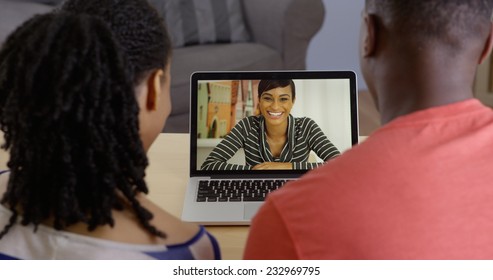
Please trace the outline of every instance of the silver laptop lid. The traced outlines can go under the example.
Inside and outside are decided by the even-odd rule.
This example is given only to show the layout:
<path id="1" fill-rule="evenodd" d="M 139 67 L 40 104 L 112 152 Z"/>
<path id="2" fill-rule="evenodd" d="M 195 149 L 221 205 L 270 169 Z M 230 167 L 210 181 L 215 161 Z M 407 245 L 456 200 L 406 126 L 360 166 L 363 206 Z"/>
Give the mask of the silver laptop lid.
<path id="1" fill-rule="evenodd" d="M 307 172 L 310 168 L 282 170 L 250 170 L 252 164 L 247 162 L 246 153 L 255 158 L 250 151 L 266 149 L 262 145 L 263 139 L 253 138 L 249 140 L 258 142 L 256 147 L 252 148 L 253 142 L 240 144 L 249 144 L 248 148 L 240 149 L 230 158 L 226 155 L 228 165 L 217 165 L 214 169 L 210 163 L 210 156 L 214 153 L 221 156 L 228 153 L 219 149 L 214 150 L 234 129 L 235 125 L 242 122 L 244 126 L 251 128 L 252 123 L 263 118 L 259 109 L 258 87 L 261 80 L 291 80 L 295 88 L 295 97 L 289 113 L 292 117 L 293 123 L 308 119 L 312 120 L 322 131 L 326 138 L 341 152 L 345 151 L 358 142 L 358 118 L 356 76 L 352 71 L 251 71 L 247 72 L 197 72 L 191 75 L 190 142 L 190 177 L 225 177 L 234 178 L 263 177 L 286 178 L 297 177 Z M 319 162 L 322 160 L 312 153 L 309 160 Z M 267 126 L 262 120 L 253 125 L 258 128 Z M 223 142 L 222 148 L 227 151 L 227 147 Z M 237 141 L 230 136 L 230 141 Z M 272 114 L 281 114 L 274 111 Z"/>

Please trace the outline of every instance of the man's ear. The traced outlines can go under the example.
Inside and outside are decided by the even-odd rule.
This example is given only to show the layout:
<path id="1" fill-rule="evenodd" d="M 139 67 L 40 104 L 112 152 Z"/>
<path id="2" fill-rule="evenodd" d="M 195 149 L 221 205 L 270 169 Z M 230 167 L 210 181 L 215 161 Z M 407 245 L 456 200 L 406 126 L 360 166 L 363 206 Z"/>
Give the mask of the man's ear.
<path id="1" fill-rule="evenodd" d="M 367 57 L 371 56 L 375 53 L 376 49 L 377 39 L 377 27 L 376 25 L 377 23 L 375 15 L 371 14 L 369 14 L 365 12 L 363 16 L 363 51 L 363 57 Z"/>
<path id="2" fill-rule="evenodd" d="M 146 106 L 147 110 L 155 111 L 157 109 L 157 105 L 159 98 L 161 95 L 161 80 L 164 73 L 163 70 L 159 69 L 151 73 L 148 78 L 147 83 L 147 91 L 148 89 L 147 95 Z"/>
<path id="3" fill-rule="evenodd" d="M 493 46 L 493 23 L 491 23 L 489 34 L 489 35 L 484 45 L 483 50 L 479 59 L 478 64 L 480 64 L 488 57 L 492 50 Z"/>

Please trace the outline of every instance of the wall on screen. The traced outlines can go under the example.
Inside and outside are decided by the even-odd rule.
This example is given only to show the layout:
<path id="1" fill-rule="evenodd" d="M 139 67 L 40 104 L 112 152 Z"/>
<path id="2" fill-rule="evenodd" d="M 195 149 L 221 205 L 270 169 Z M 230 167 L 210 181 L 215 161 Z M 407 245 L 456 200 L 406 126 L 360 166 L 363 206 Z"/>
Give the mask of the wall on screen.
<path id="1" fill-rule="evenodd" d="M 290 113 L 295 117 L 308 117 L 314 120 L 333 144 L 342 152 L 351 147 L 351 122 L 350 99 L 350 87 L 349 80 L 345 79 L 339 80 L 294 80 L 296 87 L 296 101 Z"/>

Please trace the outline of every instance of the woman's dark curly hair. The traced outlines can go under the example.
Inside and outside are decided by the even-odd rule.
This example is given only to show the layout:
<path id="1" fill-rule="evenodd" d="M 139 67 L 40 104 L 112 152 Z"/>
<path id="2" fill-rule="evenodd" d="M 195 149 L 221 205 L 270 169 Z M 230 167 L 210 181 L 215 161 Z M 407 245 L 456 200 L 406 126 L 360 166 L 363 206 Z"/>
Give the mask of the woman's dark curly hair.
<path id="1" fill-rule="evenodd" d="M 62 10 L 30 19 L 9 36 L 0 51 L 0 129 L 4 132 L 5 142 L 2 148 L 10 151 L 9 169 L 10 175 L 6 193 L 1 200 L 13 213 L 9 222 L 0 233 L 1 239 L 16 222 L 21 212 L 21 224 L 37 226 L 51 218 L 55 229 L 61 230 L 75 223 L 87 223 L 89 231 L 103 225 L 114 225 L 112 209 L 122 210 L 127 204 L 133 209 L 142 225 L 152 234 L 162 237 L 167 236 L 150 224 L 153 215 L 138 202 L 135 195 L 148 192 L 144 177 L 148 161 L 139 135 L 138 118 L 139 110 L 134 90 L 135 86 L 146 73 L 154 69 L 164 69 L 170 54 L 170 44 L 166 30 L 156 11 L 143 0 L 68 0 Z M 95 13 L 91 15 L 91 8 L 106 12 L 109 20 Z"/>
<path id="2" fill-rule="evenodd" d="M 134 83 L 138 82 L 143 78 L 147 71 L 159 68 L 164 69 L 171 54 L 171 43 L 163 21 L 156 10 L 145 0 L 66 0 L 60 9 L 62 11 L 95 16 L 107 23 L 123 49 L 126 56 L 130 64 Z"/>

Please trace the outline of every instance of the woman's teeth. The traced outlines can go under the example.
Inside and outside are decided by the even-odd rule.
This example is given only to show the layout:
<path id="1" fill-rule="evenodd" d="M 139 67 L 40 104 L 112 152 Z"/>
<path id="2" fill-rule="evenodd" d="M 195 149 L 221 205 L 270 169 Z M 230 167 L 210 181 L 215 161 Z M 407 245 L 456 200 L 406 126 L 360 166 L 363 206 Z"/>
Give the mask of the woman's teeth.
<path id="1" fill-rule="evenodd" d="M 269 115 L 274 116 L 281 116 L 282 114 L 282 112 L 277 113 L 273 112 L 269 112 L 268 111 Z"/>

